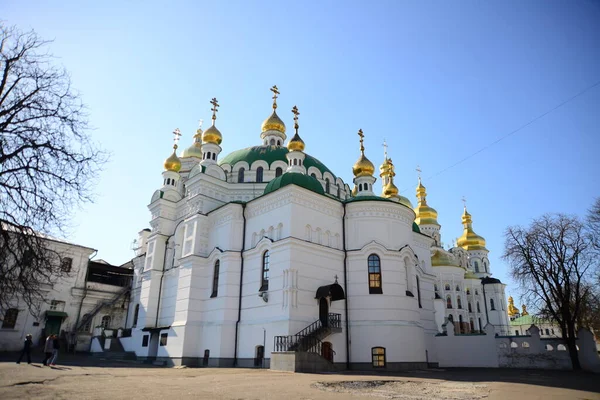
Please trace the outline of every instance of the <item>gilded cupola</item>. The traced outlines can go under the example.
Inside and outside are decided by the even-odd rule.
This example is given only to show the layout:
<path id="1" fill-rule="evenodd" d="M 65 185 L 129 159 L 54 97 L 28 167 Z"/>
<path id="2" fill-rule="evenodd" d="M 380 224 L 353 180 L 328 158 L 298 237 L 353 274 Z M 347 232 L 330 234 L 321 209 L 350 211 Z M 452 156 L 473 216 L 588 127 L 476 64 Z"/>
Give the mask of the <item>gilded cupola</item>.
<path id="1" fill-rule="evenodd" d="M 298 133 L 299 126 L 298 121 L 298 115 L 300 114 L 297 107 L 295 105 L 292 110 L 292 112 L 294 115 L 294 125 L 295 133 L 291 140 L 288 143 L 287 147 L 289 151 L 298 151 L 303 152 L 305 148 L 305 143 L 301 138 Z"/>
<path id="2" fill-rule="evenodd" d="M 361 154 L 358 160 L 353 166 L 353 173 L 355 177 L 372 176 L 375 170 L 375 168 L 372 162 L 365 157 L 364 153 L 364 149 L 365 151 L 363 140 L 364 142 L 364 134 L 361 128 L 358 133 L 360 137 L 360 150 Z"/>
<path id="3" fill-rule="evenodd" d="M 484 238 L 478 235 L 473 231 L 472 224 L 472 219 L 465 205 L 464 210 L 462 217 L 462 222 L 464 229 L 462 236 L 457 240 L 457 245 L 467 251 L 472 250 L 486 250 L 486 242 Z"/>
<path id="4" fill-rule="evenodd" d="M 286 128 L 284 123 L 276 113 L 277 105 L 277 98 L 280 93 L 276 85 L 270 89 L 273 93 L 273 106 L 272 104 L 273 111 L 271 115 L 262 123 L 261 130 L 263 134 L 268 131 L 276 131 L 285 134 Z"/>
<path id="5" fill-rule="evenodd" d="M 178 147 L 177 142 L 181 134 L 179 129 L 175 129 L 174 133 L 173 131 L 175 144 L 173 146 L 173 152 L 164 162 L 164 167 L 165 171 L 179 172 L 181 168 L 181 160 L 176 156 L 176 151 Z"/>
<path id="6" fill-rule="evenodd" d="M 514 305 L 514 301 L 512 297 L 513 296 L 509 296 L 508 301 L 508 316 L 510 317 L 514 317 L 518 315 L 520 313 L 519 312 L 518 308 Z"/>
<path id="7" fill-rule="evenodd" d="M 211 101 L 212 106 L 211 111 L 213 112 L 212 119 L 212 124 L 202 135 L 202 143 L 206 144 L 207 143 L 213 144 L 220 145 L 222 141 L 222 135 L 220 131 L 216 128 L 215 123 L 219 105 L 217 99 L 213 98 Z"/>
<path id="8" fill-rule="evenodd" d="M 182 152 L 181 157 L 183 158 L 194 157 L 202 159 L 202 139 L 203 131 L 201 128 L 202 122 L 201 120 L 200 126 L 197 130 L 195 135 L 193 137 L 193 141 L 192 145 L 187 148 Z"/>
<path id="9" fill-rule="evenodd" d="M 425 186 L 423 186 L 420 177 L 419 182 L 416 191 L 416 196 L 418 200 L 417 206 L 414 210 L 416 214 L 415 222 L 419 225 L 435 225 L 440 226 L 437 220 L 438 212 L 433 208 L 428 206 L 426 199 L 427 194 Z"/>

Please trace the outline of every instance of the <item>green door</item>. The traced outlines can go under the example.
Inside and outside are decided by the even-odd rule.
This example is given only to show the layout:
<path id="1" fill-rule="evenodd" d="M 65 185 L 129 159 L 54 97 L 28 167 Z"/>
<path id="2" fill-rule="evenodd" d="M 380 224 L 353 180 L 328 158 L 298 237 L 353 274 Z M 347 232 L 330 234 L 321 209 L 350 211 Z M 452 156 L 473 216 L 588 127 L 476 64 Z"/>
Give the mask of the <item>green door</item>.
<path id="1" fill-rule="evenodd" d="M 62 321 L 62 317 L 50 316 L 48 316 L 46 321 L 45 330 L 45 335 L 47 336 L 53 334 L 59 334 Z"/>

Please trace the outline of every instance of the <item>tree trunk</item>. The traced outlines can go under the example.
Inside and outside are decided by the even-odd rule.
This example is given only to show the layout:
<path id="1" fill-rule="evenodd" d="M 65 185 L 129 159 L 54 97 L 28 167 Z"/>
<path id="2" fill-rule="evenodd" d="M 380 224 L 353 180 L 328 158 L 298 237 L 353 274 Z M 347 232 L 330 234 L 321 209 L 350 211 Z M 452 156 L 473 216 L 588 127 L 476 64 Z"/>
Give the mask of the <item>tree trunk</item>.
<path id="1" fill-rule="evenodd" d="M 571 360 L 573 370 L 581 370 L 581 366 L 579 361 L 578 352 L 576 345 L 576 337 L 575 330 L 573 326 L 568 326 L 568 335 L 565 339 Z"/>

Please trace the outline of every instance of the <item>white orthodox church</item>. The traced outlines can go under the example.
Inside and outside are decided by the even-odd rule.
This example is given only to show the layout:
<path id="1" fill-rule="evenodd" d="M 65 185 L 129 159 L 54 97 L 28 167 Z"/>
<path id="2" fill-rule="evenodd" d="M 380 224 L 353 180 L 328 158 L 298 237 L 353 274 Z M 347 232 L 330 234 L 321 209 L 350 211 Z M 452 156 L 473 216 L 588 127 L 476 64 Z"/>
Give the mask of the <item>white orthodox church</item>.
<path id="1" fill-rule="evenodd" d="M 451 319 L 455 334 L 477 334 L 493 328 L 499 335 L 509 329 L 504 284 L 492 277 L 485 240 L 473 231 L 471 215 L 465 209 L 461 219 L 465 230 L 452 250 L 442 248 L 437 212 L 427 204 L 425 188 L 419 180 L 415 207 L 394 185 L 394 164 L 386 155 L 378 171 L 384 187 L 381 195 L 374 193 L 375 167 L 366 155 L 360 130 L 360 153 L 353 169 L 353 189 L 307 151 L 299 134 L 298 111 L 294 106 L 294 135 L 288 142 L 285 124 L 276 113 L 278 89 L 273 87 L 273 112 L 262 124 L 260 144 L 221 156 L 222 135 L 216 126 L 217 100 L 212 99 L 212 126 L 204 131 L 199 128 L 191 146 L 177 156 L 177 146 L 164 164 L 162 187 L 153 194 L 149 205 L 151 230 L 140 231 L 128 325 L 133 330 L 130 338 L 121 338 L 125 348 L 141 358 L 164 360 L 171 365 L 282 367 L 288 354 L 314 353 L 337 368 L 390 370 L 436 365 L 437 359 L 434 337 L 443 333 Z"/>

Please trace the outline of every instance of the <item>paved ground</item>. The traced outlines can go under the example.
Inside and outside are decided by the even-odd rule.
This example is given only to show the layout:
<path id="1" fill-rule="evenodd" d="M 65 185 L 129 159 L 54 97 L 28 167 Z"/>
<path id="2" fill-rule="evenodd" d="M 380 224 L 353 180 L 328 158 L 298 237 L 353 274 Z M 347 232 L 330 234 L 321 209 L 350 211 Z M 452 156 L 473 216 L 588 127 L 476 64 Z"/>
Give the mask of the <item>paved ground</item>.
<path id="1" fill-rule="evenodd" d="M 429 370 L 390 375 L 376 375 L 363 373 L 331 374 L 294 374 L 262 370 L 240 369 L 186 369 L 151 367 L 134 363 L 101 361 L 97 359 L 76 357 L 63 357 L 63 365 L 55 367 L 43 367 L 39 363 L 18 365 L 13 362 L 0 362 L 0 399 L 145 399 L 152 398 L 241 400 L 250 399 L 320 400 L 353 399 L 425 399 L 429 400 L 446 399 L 538 399 L 543 400 L 570 399 L 600 399 L 600 375 L 554 371 L 471 369 Z"/>

